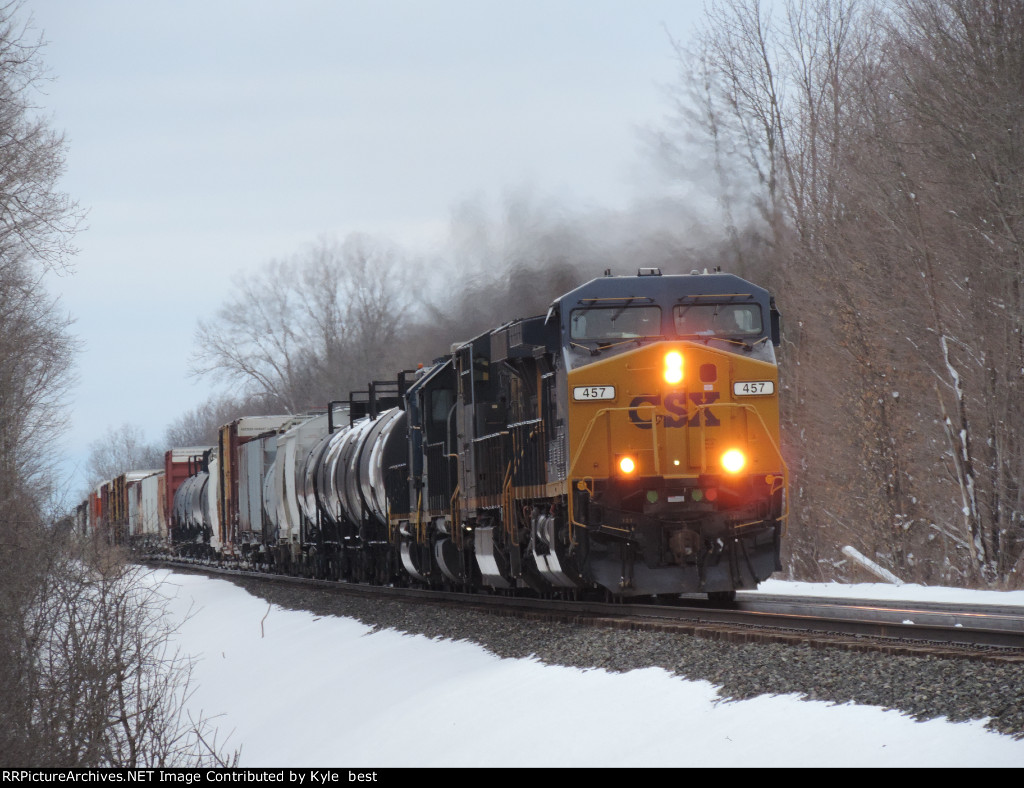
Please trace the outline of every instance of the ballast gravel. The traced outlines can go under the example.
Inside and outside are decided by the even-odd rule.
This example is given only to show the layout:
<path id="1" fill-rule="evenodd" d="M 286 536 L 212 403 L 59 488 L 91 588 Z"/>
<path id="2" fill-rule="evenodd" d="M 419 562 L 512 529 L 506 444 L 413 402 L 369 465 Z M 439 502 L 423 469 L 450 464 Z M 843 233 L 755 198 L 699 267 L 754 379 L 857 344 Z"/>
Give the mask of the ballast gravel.
<path id="1" fill-rule="evenodd" d="M 352 617 L 376 629 L 392 629 L 415 635 L 476 642 L 498 656 L 508 658 L 534 658 L 548 664 L 619 672 L 657 666 L 683 678 L 712 682 L 722 699 L 745 699 L 763 695 L 797 694 L 807 699 L 843 704 L 848 702 L 898 710 L 921 720 L 944 717 L 954 722 L 987 719 L 987 728 L 1024 739 L 1024 664 L 1005 664 L 923 656 L 896 656 L 853 651 L 842 648 L 723 642 L 684 634 L 644 632 L 510 618 L 471 610 L 458 610 L 390 600 L 377 600 L 326 591 L 295 588 L 242 578 L 232 580 L 254 595 L 285 608 L 309 611 L 319 615 Z"/>

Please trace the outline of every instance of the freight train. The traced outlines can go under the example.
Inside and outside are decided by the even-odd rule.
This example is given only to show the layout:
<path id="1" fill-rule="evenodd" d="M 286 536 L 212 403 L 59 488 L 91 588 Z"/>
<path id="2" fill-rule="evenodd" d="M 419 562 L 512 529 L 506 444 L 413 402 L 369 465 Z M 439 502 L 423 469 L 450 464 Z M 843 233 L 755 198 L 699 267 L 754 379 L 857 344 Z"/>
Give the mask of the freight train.
<path id="1" fill-rule="evenodd" d="M 352 582 L 452 588 L 489 592 L 577 596 L 596 593 L 615 598 L 700 593 L 720 602 L 756 585 L 778 569 L 787 508 L 788 472 L 780 449 L 778 369 L 774 352 L 780 341 L 780 316 L 770 292 L 729 273 L 662 275 L 659 269 L 641 269 L 636 276 L 603 275 L 554 300 L 546 314 L 510 322 L 452 347 L 437 360 L 329 404 L 318 414 L 242 417 L 222 427 L 216 445 L 168 450 L 163 469 L 128 473 L 97 488 L 79 509 L 80 527 L 191 558 Z"/>

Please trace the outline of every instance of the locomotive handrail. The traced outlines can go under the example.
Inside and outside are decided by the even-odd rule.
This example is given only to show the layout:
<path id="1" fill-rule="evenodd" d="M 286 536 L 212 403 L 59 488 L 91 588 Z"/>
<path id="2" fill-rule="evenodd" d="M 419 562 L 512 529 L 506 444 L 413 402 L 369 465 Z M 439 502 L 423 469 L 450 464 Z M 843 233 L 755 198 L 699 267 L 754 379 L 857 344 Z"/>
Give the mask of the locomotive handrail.
<path id="1" fill-rule="evenodd" d="M 578 449 L 569 466 L 567 477 L 570 480 L 576 476 L 574 472 L 595 425 L 598 419 L 612 412 L 628 411 L 650 411 L 653 419 L 656 414 L 656 405 L 646 403 L 631 407 L 627 406 L 619 407 L 605 407 L 598 410 L 592 417 L 579 443 Z M 655 456 L 655 473 L 660 471 L 657 447 L 657 430 L 652 429 L 652 439 Z"/>
<path id="2" fill-rule="evenodd" d="M 716 411 L 725 408 L 738 408 L 751 413 L 755 415 L 781 464 L 785 468 L 785 462 L 783 457 L 760 413 L 754 406 L 748 403 L 730 402 L 713 402 Z M 706 440 L 707 418 L 700 418 L 701 436 L 701 473 L 707 473 Z M 710 409 L 713 404 L 699 404 L 694 407 L 699 412 Z"/>
<path id="3" fill-rule="evenodd" d="M 462 543 L 461 514 L 460 507 L 457 502 L 460 496 L 460 485 L 457 483 L 451 498 L 451 510 L 453 534 L 458 534 L 456 543 L 461 549 Z"/>
<path id="4" fill-rule="evenodd" d="M 574 545 L 576 544 L 573 529 L 575 525 L 586 530 L 588 526 L 575 520 L 573 513 L 573 496 L 570 494 L 567 501 L 567 523 L 570 541 Z M 593 487 L 587 484 L 588 479 L 592 484 L 594 478 L 587 476 L 580 478 L 577 483 L 577 490 L 586 491 L 592 498 L 594 494 Z M 604 529 L 626 533 L 630 532 L 626 529 L 620 528 L 613 526 L 604 525 Z"/>
<path id="5" fill-rule="evenodd" d="M 652 414 L 652 423 L 656 408 L 653 404 L 641 404 L 635 408 L 625 407 L 607 407 L 599 409 L 592 417 L 581 439 L 575 455 L 570 463 L 566 477 L 567 483 L 577 476 L 574 472 L 595 425 L 598 419 L 612 412 L 636 410 L 650 410 Z M 575 543 L 575 536 L 572 529 L 576 526 L 586 529 L 586 524 L 576 521 L 574 515 L 574 496 L 570 493 L 567 499 L 567 524 L 570 542 Z M 651 429 L 656 473 L 659 469 L 657 438 L 657 430 Z"/>
<path id="6" fill-rule="evenodd" d="M 513 461 L 510 461 L 506 469 L 505 477 L 503 481 L 501 498 L 502 500 L 503 518 L 502 516 L 503 525 L 512 545 L 517 545 L 516 536 L 517 529 L 513 527 L 512 518 L 515 516 L 511 490 L 512 486 L 513 472 Z"/>
<path id="7" fill-rule="evenodd" d="M 516 530 L 512 519 L 515 515 L 515 510 L 512 491 L 513 482 L 520 463 L 525 455 L 527 446 L 519 443 L 520 430 L 509 430 L 512 442 L 512 457 L 506 467 L 502 485 L 501 497 L 503 513 L 503 524 L 512 544 L 520 544 L 516 539 Z M 532 434 L 526 437 L 532 438 L 543 434 L 543 419 L 531 419 L 509 426 L 518 426 L 539 425 L 538 429 Z"/>
<path id="8" fill-rule="evenodd" d="M 575 479 L 577 467 L 592 432 L 599 418 L 607 416 L 613 412 L 646 410 L 651 412 L 652 447 L 654 458 L 654 474 L 661 476 L 658 437 L 656 406 L 652 404 L 641 404 L 633 407 L 606 407 L 599 410 L 593 415 L 585 430 L 569 468 L 567 480 Z M 746 412 L 753 413 L 781 466 L 782 474 L 781 486 L 772 485 L 771 495 L 781 489 L 788 489 L 789 479 L 788 467 L 778 445 L 758 409 L 749 403 L 717 402 L 712 405 L 717 410 L 728 407 L 741 409 Z M 703 475 L 708 470 L 706 442 L 707 418 L 700 418 L 700 442 L 701 448 L 700 471 Z M 573 500 L 570 494 L 568 502 L 568 522 L 571 539 L 573 526 L 587 528 L 585 524 L 575 521 L 573 514 Z M 784 525 L 788 522 L 789 510 L 788 496 L 784 496 L 784 509 L 778 518 Z M 695 406 L 697 413 L 711 408 L 712 404 L 700 404 Z M 690 447 L 687 443 L 687 455 Z"/>
<path id="9" fill-rule="evenodd" d="M 412 533 L 415 539 L 416 543 L 423 543 L 425 539 L 425 524 L 423 521 L 423 494 L 421 489 L 417 493 L 417 497 L 415 509 L 408 513 L 409 519 L 409 523 L 412 527 Z M 401 515 L 397 515 L 397 520 L 393 519 L 390 503 L 388 503 L 386 513 L 387 532 L 389 541 L 395 541 L 395 530 L 396 522 L 401 522 Z"/>
<path id="10" fill-rule="evenodd" d="M 423 524 L 422 509 L 422 489 L 417 491 L 417 502 L 415 512 L 415 526 L 414 531 L 417 544 L 422 544 L 424 541 L 424 534 L 422 531 Z"/>
<path id="11" fill-rule="evenodd" d="M 752 404 L 733 402 L 718 402 L 714 403 L 716 410 L 726 407 L 740 408 L 755 415 L 762 429 L 777 457 L 783 473 L 781 486 L 776 487 L 773 481 L 770 492 L 773 496 L 779 489 L 788 490 L 789 480 L 788 467 L 778 445 L 772 435 L 759 411 Z M 707 419 L 703 418 L 700 420 L 701 426 L 701 472 L 705 474 L 707 470 L 706 453 L 706 437 Z M 784 525 L 788 524 L 789 508 L 788 494 L 783 496 L 785 508 L 778 518 Z M 697 412 L 710 408 L 710 404 L 696 405 Z"/>

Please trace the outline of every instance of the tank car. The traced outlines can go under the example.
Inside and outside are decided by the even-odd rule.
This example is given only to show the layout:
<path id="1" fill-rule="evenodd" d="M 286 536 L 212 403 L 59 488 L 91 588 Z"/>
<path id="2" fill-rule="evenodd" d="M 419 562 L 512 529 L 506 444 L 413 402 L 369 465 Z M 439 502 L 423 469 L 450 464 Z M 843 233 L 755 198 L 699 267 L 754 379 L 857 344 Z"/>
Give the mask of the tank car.
<path id="1" fill-rule="evenodd" d="M 388 529 L 388 502 L 384 484 L 385 469 L 408 459 L 408 443 L 404 402 L 405 384 L 403 375 L 396 381 L 372 382 L 367 390 L 353 393 L 347 403 L 331 403 L 329 434 L 310 455 L 305 475 L 314 494 L 306 496 L 308 514 L 322 551 L 327 551 L 328 576 L 362 582 L 385 583 L 401 581 L 400 569 Z M 335 412 L 334 405 L 344 406 Z"/>
<path id="2" fill-rule="evenodd" d="M 166 540 L 171 546 L 189 542 L 196 542 L 197 533 L 192 532 L 187 523 L 185 511 L 188 489 L 179 495 L 179 491 L 188 481 L 188 488 L 195 483 L 188 480 L 201 471 L 205 472 L 211 446 L 191 446 L 168 449 L 164 455 L 164 491 L 165 497 L 164 508 L 166 520 Z"/>
<path id="3" fill-rule="evenodd" d="M 173 507 L 171 511 L 170 538 L 172 544 L 181 554 L 192 557 L 206 557 L 212 530 L 209 518 L 208 494 L 210 475 L 205 460 L 196 465 L 196 472 L 181 483 L 174 494 Z"/>

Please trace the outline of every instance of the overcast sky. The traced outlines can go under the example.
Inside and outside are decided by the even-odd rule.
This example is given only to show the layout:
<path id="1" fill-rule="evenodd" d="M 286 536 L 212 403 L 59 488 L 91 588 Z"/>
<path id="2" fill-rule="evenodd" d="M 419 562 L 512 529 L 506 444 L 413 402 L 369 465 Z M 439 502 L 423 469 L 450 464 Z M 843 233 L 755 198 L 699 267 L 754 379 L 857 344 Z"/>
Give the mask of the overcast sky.
<path id="1" fill-rule="evenodd" d="M 673 0 L 278 0 L 145 0 L 27 0 L 25 8 L 48 41 L 43 56 L 55 79 L 42 98 L 43 108 L 70 143 L 64 189 L 89 212 L 86 230 L 77 238 L 76 274 L 53 282 L 83 341 L 67 451 L 70 465 L 84 462 L 90 442 L 125 422 L 142 426 L 150 440 L 159 440 L 168 422 L 207 399 L 212 385 L 187 377 L 194 325 L 227 299 L 232 275 L 299 252 L 322 236 L 342 237 L 355 231 L 379 234 L 421 254 L 444 242 L 452 209 L 463 199 L 494 201 L 519 188 L 578 210 L 627 207 L 651 188 L 638 129 L 655 124 L 669 109 L 663 88 L 676 74 L 667 32 L 686 38 L 699 17 L 700 4 Z"/>

